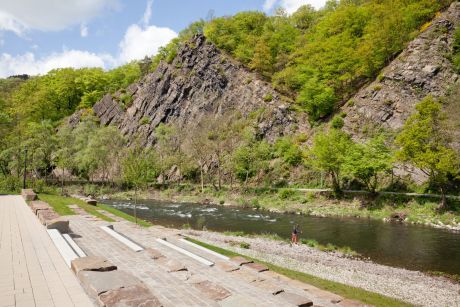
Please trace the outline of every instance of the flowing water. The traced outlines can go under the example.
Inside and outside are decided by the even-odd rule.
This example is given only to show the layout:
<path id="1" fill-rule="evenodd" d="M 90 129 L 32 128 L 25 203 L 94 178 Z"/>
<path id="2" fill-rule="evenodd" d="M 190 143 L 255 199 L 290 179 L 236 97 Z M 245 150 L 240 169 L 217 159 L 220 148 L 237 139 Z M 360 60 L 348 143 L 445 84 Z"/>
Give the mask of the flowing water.
<path id="1" fill-rule="evenodd" d="M 439 271 L 452 274 L 460 274 L 460 234 L 428 227 L 395 223 L 385 223 L 377 220 L 349 218 L 323 218 L 307 216 L 256 211 L 248 209 L 218 206 L 206 206 L 197 204 L 162 202 L 151 200 L 141 200 L 137 207 L 138 217 L 162 226 L 181 228 L 184 224 L 188 224 L 195 229 L 202 229 L 204 225 L 208 230 L 219 231 L 242 231 L 246 233 L 274 233 L 289 239 L 294 222 L 299 224 L 302 231 L 302 238 L 313 239 L 322 244 L 332 243 L 337 246 L 348 246 L 362 255 L 369 258 L 375 262 L 387 265 L 422 271 Z M 132 215 L 134 206 L 132 201 L 110 200 L 103 200 L 104 203 Z"/>

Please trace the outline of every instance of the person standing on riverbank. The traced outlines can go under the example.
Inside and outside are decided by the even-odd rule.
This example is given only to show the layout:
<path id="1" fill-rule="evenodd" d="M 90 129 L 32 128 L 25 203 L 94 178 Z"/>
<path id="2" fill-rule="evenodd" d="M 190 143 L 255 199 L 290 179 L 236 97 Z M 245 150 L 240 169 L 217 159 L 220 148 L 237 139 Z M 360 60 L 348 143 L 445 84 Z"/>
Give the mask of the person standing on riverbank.
<path id="1" fill-rule="evenodd" d="M 294 244 L 298 244 L 299 238 L 299 234 L 302 233 L 300 229 L 298 224 L 294 224 L 296 225 L 293 228 L 291 238 L 291 243 Z"/>

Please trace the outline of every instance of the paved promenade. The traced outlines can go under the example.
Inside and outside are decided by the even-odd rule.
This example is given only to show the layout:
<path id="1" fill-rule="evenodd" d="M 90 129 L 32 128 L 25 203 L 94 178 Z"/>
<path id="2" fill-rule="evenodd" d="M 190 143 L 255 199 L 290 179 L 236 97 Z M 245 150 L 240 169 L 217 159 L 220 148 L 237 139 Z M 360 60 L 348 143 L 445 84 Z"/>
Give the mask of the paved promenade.
<path id="1" fill-rule="evenodd" d="M 0 307 L 13 306 L 42 306 L 46 307 L 57 306 L 73 306 L 84 307 L 93 305 L 83 290 L 75 276 L 67 266 L 43 227 L 24 201 L 21 196 L 0 196 Z"/>

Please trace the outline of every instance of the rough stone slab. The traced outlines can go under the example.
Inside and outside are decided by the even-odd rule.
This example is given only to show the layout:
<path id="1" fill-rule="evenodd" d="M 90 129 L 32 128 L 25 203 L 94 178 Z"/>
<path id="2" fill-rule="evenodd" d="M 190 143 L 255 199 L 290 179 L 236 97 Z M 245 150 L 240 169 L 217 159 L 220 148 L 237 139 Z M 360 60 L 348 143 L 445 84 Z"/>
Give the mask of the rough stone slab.
<path id="1" fill-rule="evenodd" d="M 247 270 L 236 270 L 238 271 L 234 271 L 230 274 L 232 274 L 236 276 L 244 281 L 248 283 L 259 282 L 264 281 L 265 279 L 255 272 Z"/>
<path id="2" fill-rule="evenodd" d="M 182 271 L 186 271 L 188 270 L 186 266 L 182 263 L 173 259 L 166 260 L 168 259 L 165 258 L 161 258 L 165 260 L 161 262 L 169 273 L 174 272 Z"/>
<path id="3" fill-rule="evenodd" d="M 69 220 L 63 217 L 58 217 L 51 220 L 46 220 L 45 222 L 47 230 L 48 229 L 58 229 L 61 234 L 70 232 L 69 221 Z"/>
<path id="4" fill-rule="evenodd" d="M 240 256 L 236 256 L 231 258 L 231 261 L 235 263 L 239 266 L 245 265 L 248 264 L 253 263 L 253 261 Z"/>
<path id="5" fill-rule="evenodd" d="M 182 281 L 187 281 L 191 278 L 193 274 L 191 272 L 187 271 L 178 271 L 169 273 L 178 279 Z"/>
<path id="6" fill-rule="evenodd" d="M 46 210 L 39 210 L 37 215 L 41 224 L 44 225 L 46 225 L 48 220 L 49 221 L 55 219 L 59 217 L 59 215 L 52 210 L 50 209 Z"/>
<path id="7" fill-rule="evenodd" d="M 260 273 L 260 272 L 264 272 L 269 270 L 270 269 L 266 266 L 262 264 L 256 263 L 247 263 L 249 264 L 245 264 L 244 266 L 252 269 Z"/>
<path id="8" fill-rule="evenodd" d="M 118 270 L 113 271 L 102 272 L 92 271 L 80 271 L 77 275 L 83 286 L 89 295 L 94 298 L 98 296 L 102 293 L 112 290 L 116 290 L 122 288 L 130 287 L 131 286 L 142 285 L 141 281 L 132 275 L 126 272 Z"/>
<path id="9" fill-rule="evenodd" d="M 34 214 L 37 215 L 38 211 L 41 210 L 46 210 L 51 209 L 50 205 L 45 202 L 37 200 L 38 201 L 32 201 L 30 204 L 31 209 Z"/>
<path id="10" fill-rule="evenodd" d="M 199 283 L 195 283 L 194 286 L 209 298 L 216 301 L 220 301 L 230 296 L 232 294 L 228 290 L 214 283 L 207 280 Z"/>
<path id="11" fill-rule="evenodd" d="M 223 271 L 227 272 L 232 272 L 240 269 L 241 268 L 237 265 L 231 263 L 224 262 L 220 262 L 216 263 L 216 265 L 219 269 L 225 270 Z"/>
<path id="12" fill-rule="evenodd" d="M 286 292 L 282 292 L 277 295 L 276 296 L 283 299 L 283 300 L 292 305 L 300 307 L 304 307 L 313 306 L 313 302 L 307 298 L 304 297 L 300 295 L 293 293 Z"/>
<path id="13" fill-rule="evenodd" d="M 102 257 L 94 256 L 86 256 L 88 257 L 83 257 L 75 259 L 71 263 L 71 268 L 76 275 L 81 271 L 94 271 L 103 272 L 116 270 L 117 266 L 114 265 L 106 259 Z"/>
<path id="14" fill-rule="evenodd" d="M 161 253 L 161 252 L 155 249 L 152 248 L 148 248 L 145 250 L 149 256 L 150 257 L 155 260 L 166 257 Z"/>
<path id="15" fill-rule="evenodd" d="M 251 283 L 259 288 L 264 290 L 269 293 L 273 295 L 277 295 L 283 292 L 284 292 L 284 290 L 280 285 L 268 280 L 265 280 L 261 281 L 257 281 L 253 283 Z"/>
<path id="16" fill-rule="evenodd" d="M 22 189 L 21 191 L 21 195 L 24 199 L 26 201 L 33 201 L 37 199 L 37 194 L 31 189 Z"/>
<path id="17" fill-rule="evenodd" d="M 136 307 L 140 306 L 145 307 L 151 307 L 162 306 L 158 299 L 143 285 L 134 285 L 136 286 L 131 286 L 108 291 L 98 296 L 98 302 L 100 306 L 127 307 Z"/>

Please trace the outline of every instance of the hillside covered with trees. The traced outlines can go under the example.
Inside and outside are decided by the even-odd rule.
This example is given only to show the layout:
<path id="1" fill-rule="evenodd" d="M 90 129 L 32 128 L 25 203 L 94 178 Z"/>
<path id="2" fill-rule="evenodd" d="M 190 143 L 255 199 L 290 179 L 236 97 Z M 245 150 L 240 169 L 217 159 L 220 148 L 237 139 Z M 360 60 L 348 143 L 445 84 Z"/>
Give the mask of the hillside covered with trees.
<path id="1" fill-rule="evenodd" d="M 305 5 L 291 15 L 279 9 L 272 17 L 260 12 L 242 12 L 232 16 L 193 23 L 153 58 L 127 64 L 109 71 L 94 68 L 78 69 L 65 68 L 54 70 L 42 76 L 33 76 L 27 79 L 11 78 L 0 80 L 0 190 L 9 191 L 19 189 L 27 147 L 28 175 L 38 186 L 53 177 L 63 181 L 71 179 L 98 181 L 127 186 L 137 186 L 157 183 L 190 182 L 220 190 L 224 185 L 244 187 L 284 187 L 288 186 L 319 187 L 325 177 L 338 196 L 344 188 L 365 189 L 372 193 L 382 190 L 424 190 L 444 194 L 457 190 L 459 167 L 459 152 L 452 144 L 452 117 L 460 103 L 454 94 L 441 99 L 427 96 L 418 103 L 416 109 L 399 131 L 381 131 L 358 143 L 343 128 L 345 115 L 339 110 L 362 86 L 379 77 L 380 71 L 396 57 L 410 41 L 431 26 L 431 20 L 440 14 L 453 1 L 415 0 L 343 0 L 329 2 L 321 11 Z M 167 121 L 161 122 L 154 128 L 155 146 L 145 148 L 143 141 L 133 136 L 127 139 L 125 133 L 113 125 L 103 126 L 91 108 L 108 93 L 124 112 L 132 107 L 134 98 L 127 89 L 129 85 L 155 73 L 161 68 L 177 69 L 176 80 L 194 77 L 193 68 L 185 75 L 179 74 L 183 68 L 176 57 L 195 34 L 202 34 L 222 52 L 266 83 L 270 83 L 274 94 L 289 103 L 289 114 L 301 120 L 308 114 L 309 131 L 298 130 L 271 140 L 261 137 L 256 124 L 265 114 L 262 109 L 249 112 L 243 116 L 237 112 L 227 113 L 222 118 L 203 113 L 200 121 L 185 125 Z M 410 175 L 394 172 L 402 165 L 411 165 L 420 170 L 428 181 L 421 187 L 416 186 Z M 455 30 L 453 51 L 445 55 L 458 70 L 460 30 Z M 152 119 L 147 116 L 141 118 L 136 125 L 146 127 Z M 269 92 L 262 99 L 269 105 L 275 97 Z M 80 117 L 76 122 L 66 119 L 77 111 Z M 452 93 L 458 93 L 458 83 L 452 87 Z M 443 196 L 442 208 L 448 206 Z M 216 75 L 222 74 L 216 66 Z"/>

